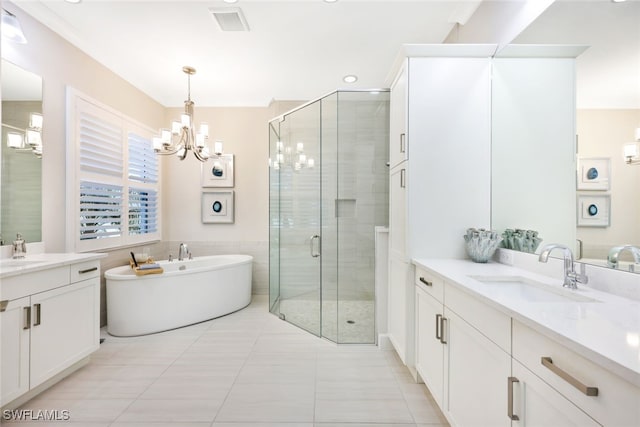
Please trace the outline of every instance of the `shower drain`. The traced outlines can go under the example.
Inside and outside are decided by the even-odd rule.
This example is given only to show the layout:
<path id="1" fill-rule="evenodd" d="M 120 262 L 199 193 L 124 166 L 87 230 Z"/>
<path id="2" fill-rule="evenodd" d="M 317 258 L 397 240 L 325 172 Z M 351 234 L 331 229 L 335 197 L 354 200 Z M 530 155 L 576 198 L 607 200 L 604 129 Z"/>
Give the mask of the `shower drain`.
<path id="1" fill-rule="evenodd" d="M 357 323 L 353 320 L 347 320 L 347 323 L 350 324 L 354 324 Z"/>

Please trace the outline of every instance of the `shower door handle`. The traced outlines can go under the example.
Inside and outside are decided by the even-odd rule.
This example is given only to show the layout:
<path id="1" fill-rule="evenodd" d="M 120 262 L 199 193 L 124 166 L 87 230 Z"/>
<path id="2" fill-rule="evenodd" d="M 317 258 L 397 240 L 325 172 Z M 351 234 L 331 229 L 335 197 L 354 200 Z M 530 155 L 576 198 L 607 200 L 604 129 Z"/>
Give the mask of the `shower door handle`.
<path id="1" fill-rule="evenodd" d="M 320 236 L 316 234 L 316 235 L 311 236 L 310 241 L 310 252 L 312 257 L 316 258 L 320 256 L 321 248 Z M 314 246 L 314 241 L 317 242 L 317 247 L 315 244 Z"/>

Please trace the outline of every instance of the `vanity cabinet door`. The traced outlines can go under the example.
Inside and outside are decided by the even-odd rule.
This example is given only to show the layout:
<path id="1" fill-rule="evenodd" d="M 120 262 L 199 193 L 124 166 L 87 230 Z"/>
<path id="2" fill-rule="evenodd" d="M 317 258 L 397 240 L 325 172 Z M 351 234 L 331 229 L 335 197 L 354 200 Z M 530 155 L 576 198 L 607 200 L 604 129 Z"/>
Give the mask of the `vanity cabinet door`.
<path id="1" fill-rule="evenodd" d="M 602 425 L 594 420 L 563 396 L 539 378 L 514 358 L 513 363 L 513 376 L 519 381 L 513 384 L 513 400 L 514 404 L 513 413 L 518 419 L 513 421 L 513 427 L 525 426 L 530 427 L 551 427 L 564 426 L 589 427 Z"/>
<path id="2" fill-rule="evenodd" d="M 30 326 L 29 312 L 30 308 L 30 297 L 25 297 L 9 301 L 4 311 L 0 313 L 0 349 L 1 353 L 0 392 L 0 407 L 13 400 L 28 391 L 29 387 L 29 348 Z"/>
<path id="3" fill-rule="evenodd" d="M 94 278 L 31 296 L 32 311 L 31 342 L 31 367 L 30 386 L 33 388 L 97 350 L 99 346 L 99 278 Z"/>
<path id="4" fill-rule="evenodd" d="M 445 333 L 448 350 L 445 364 L 448 375 L 448 401 L 446 407 L 453 425 L 460 426 L 475 426 L 510 427 L 511 421 L 507 415 L 507 380 L 511 372 L 511 356 L 464 320 L 445 307 Z"/>
<path id="5" fill-rule="evenodd" d="M 440 336 L 440 320 L 443 314 L 443 304 L 416 285 L 416 370 L 440 407 L 443 408 L 445 392 L 444 387 L 446 376 L 444 370 L 445 344 L 436 336 Z"/>

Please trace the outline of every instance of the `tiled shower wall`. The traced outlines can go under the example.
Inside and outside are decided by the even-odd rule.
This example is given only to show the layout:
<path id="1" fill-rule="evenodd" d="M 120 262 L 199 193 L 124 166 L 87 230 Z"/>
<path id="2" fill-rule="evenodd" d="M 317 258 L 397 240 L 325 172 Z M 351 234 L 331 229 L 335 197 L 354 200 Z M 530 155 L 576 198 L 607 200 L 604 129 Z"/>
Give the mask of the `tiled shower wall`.
<path id="1" fill-rule="evenodd" d="M 108 257 L 101 261 L 102 273 L 111 268 L 129 264 L 130 252 L 142 252 L 145 248 L 155 260 L 166 260 L 171 253 L 175 259 L 177 257 L 179 245 L 183 243 L 187 244 L 189 249 L 194 257 L 231 254 L 243 254 L 253 256 L 252 294 L 268 294 L 268 241 L 220 242 L 192 241 L 163 241 L 158 243 L 132 248 L 120 249 L 108 252 Z M 101 326 L 106 325 L 108 321 L 106 311 L 106 282 L 103 275 L 101 282 Z"/>

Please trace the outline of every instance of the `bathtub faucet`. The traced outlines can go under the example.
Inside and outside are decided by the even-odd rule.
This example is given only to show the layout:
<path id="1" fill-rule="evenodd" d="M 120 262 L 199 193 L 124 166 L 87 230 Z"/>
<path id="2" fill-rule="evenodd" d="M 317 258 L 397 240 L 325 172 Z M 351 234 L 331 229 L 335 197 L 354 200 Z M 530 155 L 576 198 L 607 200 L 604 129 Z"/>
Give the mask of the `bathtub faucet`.
<path id="1" fill-rule="evenodd" d="M 184 260 L 185 256 L 188 256 L 190 260 L 191 258 L 189 250 L 188 252 L 188 247 L 185 243 L 181 243 L 179 248 L 178 257 L 178 261 L 180 261 Z"/>

